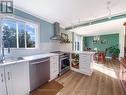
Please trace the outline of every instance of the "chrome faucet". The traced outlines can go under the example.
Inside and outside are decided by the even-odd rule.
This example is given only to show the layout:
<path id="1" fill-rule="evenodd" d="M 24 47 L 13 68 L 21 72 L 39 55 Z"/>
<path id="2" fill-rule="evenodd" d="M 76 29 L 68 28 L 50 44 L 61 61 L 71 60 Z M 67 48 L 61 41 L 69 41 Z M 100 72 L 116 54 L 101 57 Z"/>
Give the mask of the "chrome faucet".
<path id="1" fill-rule="evenodd" d="M 4 40 L 2 39 L 2 44 L 1 44 L 2 46 L 1 46 L 2 47 L 2 57 L 1 60 L 3 62 L 5 61 L 5 53 L 4 53 Z M 2 37 L 3 38 L 3 37 Z"/>
<path id="2" fill-rule="evenodd" d="M 7 43 L 8 49 L 8 53 L 10 53 L 10 46 L 7 40 L 6 42 L 3 38 L 3 35 L 2 37 L 2 45 L 1 43 L 2 47 L 1 45 L 2 49 L 2 55 L 1 62 L 3 63 L 5 60 L 5 51 L 4 48 L 5 50 L 4 43 Z"/>
<path id="3" fill-rule="evenodd" d="M 2 35 L 1 38 L 1 52 L 2 54 L 1 55 L 0 62 L 4 63 L 5 61 L 5 49 L 4 51 L 5 47 L 4 44 L 7 43 L 8 49 L 8 53 L 10 53 L 10 46 L 8 41 L 6 40 L 4 40 L 4 36 L 2 31 L 2 27 L 0 27 L 1 28 L 0 31 Z"/>

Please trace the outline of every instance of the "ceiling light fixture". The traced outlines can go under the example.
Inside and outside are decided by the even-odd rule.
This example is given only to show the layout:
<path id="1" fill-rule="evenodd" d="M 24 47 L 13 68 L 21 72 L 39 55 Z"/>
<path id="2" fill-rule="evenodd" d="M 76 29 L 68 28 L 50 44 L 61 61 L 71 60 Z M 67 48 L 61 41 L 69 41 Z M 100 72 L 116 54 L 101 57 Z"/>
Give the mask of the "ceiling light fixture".
<path id="1" fill-rule="evenodd" d="M 79 24 L 75 24 L 71 26 L 64 28 L 67 30 L 76 29 L 74 28 L 82 27 L 86 26 L 100 23 L 109 21 L 114 20 L 116 20 L 126 18 L 126 13 L 125 12 L 116 14 L 112 14 L 111 6 L 110 8 L 111 3 L 112 2 L 108 1 L 106 3 L 106 8 L 108 12 L 108 15 L 100 18 L 96 18 L 91 20 L 85 21 L 81 21 L 81 23 Z M 74 26 L 74 27 L 73 28 L 73 26 Z"/>
<path id="2" fill-rule="evenodd" d="M 112 16 L 111 11 L 110 5 L 112 3 L 109 1 L 108 0 L 106 4 L 107 6 L 106 7 L 108 11 L 108 19 L 111 19 L 111 14 Z"/>

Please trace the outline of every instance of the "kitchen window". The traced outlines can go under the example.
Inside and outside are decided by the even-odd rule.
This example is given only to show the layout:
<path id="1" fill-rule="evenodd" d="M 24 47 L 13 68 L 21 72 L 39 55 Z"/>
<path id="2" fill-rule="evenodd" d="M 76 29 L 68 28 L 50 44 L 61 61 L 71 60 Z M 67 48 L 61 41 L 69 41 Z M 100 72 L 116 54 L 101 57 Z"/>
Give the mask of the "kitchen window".
<path id="1" fill-rule="evenodd" d="M 37 47 L 38 39 L 37 41 L 38 36 L 37 38 L 38 28 L 38 24 L 29 22 L 27 21 L 23 21 L 15 19 L 9 18 L 4 18 L 6 19 L 2 19 L 2 28 L 3 36 L 4 44 L 5 48 L 9 48 L 7 47 L 14 48 L 35 48 Z"/>
<path id="2" fill-rule="evenodd" d="M 74 50 L 77 51 L 82 51 L 82 47 L 83 49 L 82 44 L 82 36 L 75 34 L 74 35 Z"/>

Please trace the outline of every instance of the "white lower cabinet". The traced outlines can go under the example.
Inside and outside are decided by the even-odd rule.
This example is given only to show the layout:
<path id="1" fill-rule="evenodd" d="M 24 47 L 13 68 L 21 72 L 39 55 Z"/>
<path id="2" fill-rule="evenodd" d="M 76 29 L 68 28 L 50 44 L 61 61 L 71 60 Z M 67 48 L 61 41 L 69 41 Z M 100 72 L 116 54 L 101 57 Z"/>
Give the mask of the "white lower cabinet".
<path id="1" fill-rule="evenodd" d="M 50 59 L 50 80 L 52 80 L 56 78 L 58 76 L 59 72 L 59 56 L 57 55 L 53 56 L 51 56 Z"/>
<path id="2" fill-rule="evenodd" d="M 4 67 L 2 65 L 0 68 L 0 95 L 7 95 L 6 87 L 5 78 L 4 71 Z"/>
<path id="3" fill-rule="evenodd" d="M 81 55 L 80 53 L 79 64 L 80 62 L 79 66 L 80 68 L 79 69 L 81 73 L 85 74 L 90 76 L 92 74 L 93 70 L 92 66 L 93 64 L 93 54 L 86 54 L 82 53 Z"/>
<path id="4" fill-rule="evenodd" d="M 3 73 L 4 75 L 4 79 L 5 79 L 2 85 L 3 86 L 1 90 L 0 88 L 0 95 L 28 95 L 30 90 L 29 83 L 29 62 L 20 62 L 15 64 L 4 66 L 6 67 L 1 67 L 0 69 L 0 73 L 4 72 Z M 0 86 L 1 88 L 1 84 L 0 82 Z"/>
<path id="5" fill-rule="evenodd" d="M 7 95 L 14 95 L 13 92 L 14 92 L 13 89 L 14 91 L 13 86 L 12 82 L 13 82 L 12 78 L 13 72 L 11 71 L 12 67 L 12 65 L 9 65 L 5 67 L 5 76 L 6 82 L 5 80 L 6 83 Z M 15 82 L 17 82 L 16 80 Z M 13 75 L 13 77 L 14 77 L 14 76 Z"/>

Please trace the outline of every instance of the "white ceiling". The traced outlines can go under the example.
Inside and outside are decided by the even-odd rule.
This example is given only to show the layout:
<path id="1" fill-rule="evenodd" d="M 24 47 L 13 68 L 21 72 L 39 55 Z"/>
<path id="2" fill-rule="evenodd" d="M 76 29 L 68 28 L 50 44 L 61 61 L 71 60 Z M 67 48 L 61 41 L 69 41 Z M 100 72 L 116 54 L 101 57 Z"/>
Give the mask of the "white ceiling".
<path id="1" fill-rule="evenodd" d="M 83 27 L 79 27 L 69 31 L 72 31 L 80 35 L 89 36 L 100 35 L 111 34 L 116 33 L 120 33 L 120 32 L 124 33 L 124 29 L 125 29 L 123 25 L 124 23 L 125 21 L 126 23 L 126 18 L 122 19 L 121 19 L 110 21 L 105 22 L 96 24 Z"/>
<path id="2" fill-rule="evenodd" d="M 79 19 L 81 20 L 79 21 L 85 21 L 89 20 L 106 16 L 108 16 L 108 12 L 109 13 L 106 7 L 107 6 L 106 3 L 108 0 L 19 0 L 14 0 L 14 4 L 16 7 L 17 8 L 25 11 L 31 14 L 33 14 L 39 17 L 43 18 L 48 21 L 52 23 L 56 21 L 58 21 L 61 25 L 63 27 L 67 27 L 72 25 L 72 23 L 75 24 L 77 24 Z M 112 14 L 116 14 L 124 12 L 126 12 L 126 0 L 110 0 L 108 1 L 111 1 L 110 8 L 111 8 Z"/>

